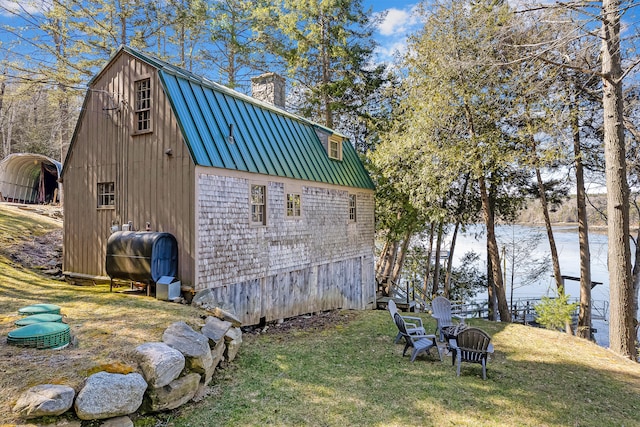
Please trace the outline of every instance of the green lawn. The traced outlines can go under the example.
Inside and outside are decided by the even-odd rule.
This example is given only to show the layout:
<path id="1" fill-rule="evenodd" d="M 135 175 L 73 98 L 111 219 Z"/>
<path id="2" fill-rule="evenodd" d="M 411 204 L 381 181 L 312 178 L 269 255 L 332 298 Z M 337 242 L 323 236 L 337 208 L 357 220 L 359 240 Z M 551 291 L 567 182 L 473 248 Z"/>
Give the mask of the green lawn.
<path id="1" fill-rule="evenodd" d="M 194 325 L 201 323 L 201 311 L 191 306 L 164 302 L 139 294 L 135 295 L 109 291 L 109 284 L 93 286 L 74 286 L 27 269 L 3 254 L 11 246 L 34 240 L 36 236 L 59 229 L 62 222 L 20 210 L 11 206 L 0 204 L 0 420 L 0 426 L 20 424 L 11 410 L 20 393 L 33 386 L 46 383 L 69 385 L 79 391 L 85 378 L 98 370 L 107 370 L 113 372 L 129 372 L 137 367 L 133 357 L 133 350 L 137 345 L 151 341 L 160 341 L 165 328 L 172 322 L 184 320 Z M 6 344 L 7 334 L 15 328 L 14 322 L 19 319 L 18 309 L 36 303 L 50 303 L 59 305 L 77 343 L 62 350 L 41 350 L 20 348 Z M 121 291 L 128 288 L 116 288 Z"/>
<path id="2" fill-rule="evenodd" d="M 620 358 L 597 345 L 560 333 L 518 325 L 509 325 L 476 320 L 470 322 L 491 333 L 496 352 L 488 366 L 488 380 L 482 381 L 480 364 L 463 364 L 462 375 L 457 378 L 449 356 L 441 363 L 432 351 L 431 356 L 421 356 L 413 363 L 401 355 L 403 345 L 393 343 L 396 331 L 387 311 L 344 312 L 345 323 L 322 330 L 245 336 L 245 344 L 232 367 L 215 377 L 213 395 L 208 399 L 183 410 L 171 421 L 178 426 L 203 426 L 212 424 L 230 426 L 262 425 L 357 426 L 634 426 L 640 425 L 640 365 Z M 436 327 L 429 315 L 422 315 L 430 329 Z"/>
<path id="3" fill-rule="evenodd" d="M 457 378 L 449 356 L 441 363 L 434 354 L 420 357 L 413 363 L 401 355 L 403 345 L 392 343 L 397 331 L 387 311 L 339 312 L 340 320 L 322 328 L 304 329 L 287 328 L 292 322 L 270 326 L 265 334 L 244 333 L 242 350 L 228 367 L 218 370 L 205 399 L 191 403 L 174 412 L 135 418 L 136 425 L 217 426 L 552 426 L 640 426 L 640 366 L 594 344 L 561 333 L 529 327 L 476 320 L 469 322 L 492 334 L 495 353 L 488 366 L 488 380 L 482 381 L 480 365 L 463 364 L 462 375 Z M 101 369 L 122 373 L 136 368 L 131 351 L 140 343 L 160 340 L 165 327 L 180 319 L 193 325 L 202 324 L 202 312 L 190 306 L 164 302 L 143 296 L 109 291 L 108 284 L 79 287 L 56 281 L 24 268 L 0 255 L 0 416 L 7 425 L 21 424 L 10 411 L 19 394 L 31 386 L 44 383 L 68 384 L 79 390 L 86 376 Z M 60 304 L 78 344 L 62 350 L 20 349 L 6 344 L 6 334 L 14 328 L 18 308 L 38 302 Z M 59 223 L 24 217 L 0 206 L 0 243 L 5 246 L 60 227 Z M 436 323 L 426 314 L 420 314 L 431 331 Z"/>

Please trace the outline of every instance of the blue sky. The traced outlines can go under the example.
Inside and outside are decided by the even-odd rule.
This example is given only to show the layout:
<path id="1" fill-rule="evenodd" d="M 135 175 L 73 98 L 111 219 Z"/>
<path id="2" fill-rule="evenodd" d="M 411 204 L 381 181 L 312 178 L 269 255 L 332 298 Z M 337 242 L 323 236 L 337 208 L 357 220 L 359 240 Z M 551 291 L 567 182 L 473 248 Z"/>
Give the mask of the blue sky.
<path id="1" fill-rule="evenodd" d="M 377 52 L 378 59 L 382 61 L 392 61 L 394 52 L 398 51 L 403 52 L 406 44 L 406 36 L 420 27 L 417 17 L 414 10 L 419 2 L 418 0 L 363 0 L 363 6 L 365 10 L 371 8 L 374 14 L 386 12 L 386 16 L 375 32 L 375 37 L 379 44 Z M 0 0 L 0 7 L 12 9 L 21 8 L 24 12 L 37 14 L 43 3 L 47 4 L 50 0 Z M 11 23 L 11 19 L 6 12 L 0 13 L 0 23 Z M 7 42 L 7 33 L 0 33 L 0 42 Z"/>
<path id="2" fill-rule="evenodd" d="M 418 2 L 407 0 L 363 0 L 364 9 L 371 7 L 374 13 L 379 13 L 386 12 L 386 16 L 377 29 L 374 36 L 380 45 L 377 52 L 379 59 L 383 61 L 388 61 L 392 60 L 394 52 L 403 52 L 406 45 L 406 38 L 408 34 L 415 31 L 420 28 L 420 23 L 415 12 Z"/>

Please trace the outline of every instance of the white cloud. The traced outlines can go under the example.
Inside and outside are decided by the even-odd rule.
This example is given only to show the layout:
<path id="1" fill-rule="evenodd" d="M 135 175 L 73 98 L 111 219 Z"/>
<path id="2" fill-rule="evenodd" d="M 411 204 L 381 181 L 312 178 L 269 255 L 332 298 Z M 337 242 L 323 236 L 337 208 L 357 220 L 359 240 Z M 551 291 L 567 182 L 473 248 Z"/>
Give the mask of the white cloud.
<path id="1" fill-rule="evenodd" d="M 51 0 L 0 0 L 0 14 L 10 16 L 28 14 L 40 14 L 49 9 L 51 5 Z"/>
<path id="2" fill-rule="evenodd" d="M 386 15 L 383 21 L 378 25 L 378 30 L 382 36 L 389 36 L 406 33 L 412 19 L 410 11 L 392 8 L 386 10 Z"/>
<path id="3" fill-rule="evenodd" d="M 386 9 L 383 13 L 384 17 L 377 26 L 377 38 L 378 46 L 376 53 L 379 59 L 383 61 L 392 61 L 397 53 L 403 54 L 406 50 L 406 40 L 408 35 L 420 28 L 422 24 L 416 5 L 408 5 L 402 9 L 394 8 Z"/>
<path id="4" fill-rule="evenodd" d="M 386 60 L 390 60 L 395 57 L 399 54 L 402 55 L 406 52 L 407 46 L 405 38 L 402 40 L 396 41 L 391 43 L 381 44 L 376 48 L 376 54 L 381 58 Z"/>

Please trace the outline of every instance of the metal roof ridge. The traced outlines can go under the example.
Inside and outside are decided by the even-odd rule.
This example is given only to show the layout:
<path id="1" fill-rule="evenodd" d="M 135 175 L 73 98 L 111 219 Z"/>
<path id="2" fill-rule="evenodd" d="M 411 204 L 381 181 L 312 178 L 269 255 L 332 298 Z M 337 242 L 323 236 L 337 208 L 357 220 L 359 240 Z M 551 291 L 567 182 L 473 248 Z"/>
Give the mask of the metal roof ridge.
<path id="1" fill-rule="evenodd" d="M 126 51 L 152 65 L 166 73 L 192 81 L 241 100 L 248 102 L 281 115 L 287 116 L 293 119 L 304 122 L 314 127 L 347 139 L 348 137 L 334 129 L 328 127 L 273 105 L 237 91 L 207 78 L 208 77 L 201 76 L 157 58 L 153 56 L 126 45 L 122 45 L 118 50 L 114 56 L 122 50 Z"/>

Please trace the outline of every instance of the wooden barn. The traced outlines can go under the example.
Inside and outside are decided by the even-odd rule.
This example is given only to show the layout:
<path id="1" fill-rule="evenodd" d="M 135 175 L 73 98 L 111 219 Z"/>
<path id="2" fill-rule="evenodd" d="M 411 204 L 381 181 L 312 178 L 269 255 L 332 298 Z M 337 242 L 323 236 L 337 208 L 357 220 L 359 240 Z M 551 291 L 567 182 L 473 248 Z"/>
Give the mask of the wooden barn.
<path id="1" fill-rule="evenodd" d="M 339 308 L 362 309 L 375 307 L 374 252 L 374 186 L 352 145 L 343 135 L 283 110 L 284 81 L 274 73 L 253 79 L 254 97 L 249 97 L 123 45 L 91 81 L 62 172 L 64 194 L 64 271 L 67 278 L 108 279 L 105 263 L 107 241 L 113 230 L 129 224 L 133 230 L 171 233 L 178 243 L 178 279 L 198 292 L 206 289 L 222 304 L 233 309 L 246 325 L 312 312 Z"/>

